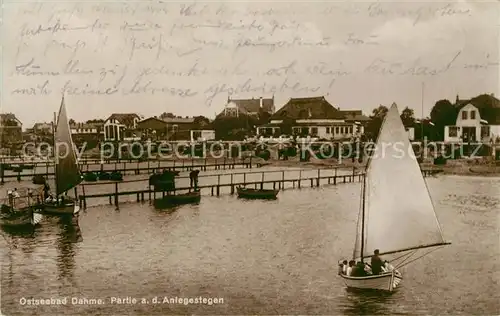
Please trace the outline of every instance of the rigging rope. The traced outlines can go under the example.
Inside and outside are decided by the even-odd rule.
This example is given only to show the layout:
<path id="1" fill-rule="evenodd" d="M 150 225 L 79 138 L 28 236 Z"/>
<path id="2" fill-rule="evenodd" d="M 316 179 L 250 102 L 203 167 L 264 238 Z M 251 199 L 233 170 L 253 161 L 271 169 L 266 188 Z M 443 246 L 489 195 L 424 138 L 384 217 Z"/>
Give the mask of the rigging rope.
<path id="1" fill-rule="evenodd" d="M 399 263 L 397 267 L 400 267 L 404 266 L 404 262 L 406 261 L 414 255 L 417 251 L 418 250 L 415 250 L 411 252 L 405 255 L 407 255 L 406 259 L 405 257 L 403 261 L 402 259 L 402 262 Z M 400 258 L 403 257 L 402 255 Z"/>
<path id="2" fill-rule="evenodd" d="M 441 247 L 437 247 L 426 253 L 425 253 L 422 255 L 410 261 L 403 265 L 399 266 L 399 268 L 409 264 L 429 254 L 445 246 L 439 246 Z"/>

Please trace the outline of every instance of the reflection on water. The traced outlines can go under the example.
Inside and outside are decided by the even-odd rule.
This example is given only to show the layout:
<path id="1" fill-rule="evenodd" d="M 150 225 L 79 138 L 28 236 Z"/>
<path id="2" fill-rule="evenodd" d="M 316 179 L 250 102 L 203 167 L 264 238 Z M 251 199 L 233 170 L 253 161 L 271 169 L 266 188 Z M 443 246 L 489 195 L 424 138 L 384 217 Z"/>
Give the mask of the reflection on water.
<path id="1" fill-rule="evenodd" d="M 346 294 L 342 299 L 341 297 L 342 314 L 347 315 L 392 315 L 393 313 L 388 307 L 388 305 L 395 302 L 399 296 L 397 291 L 393 293 L 370 290 L 346 289 Z"/>
<path id="2" fill-rule="evenodd" d="M 83 237 L 79 225 L 79 216 L 71 217 L 62 217 L 59 222 L 60 228 L 57 241 L 57 250 L 58 252 L 57 257 L 58 279 L 63 282 L 68 281 L 71 285 L 76 285 L 74 278 L 75 260 L 76 251 L 75 250 L 75 243 L 83 242 Z"/>

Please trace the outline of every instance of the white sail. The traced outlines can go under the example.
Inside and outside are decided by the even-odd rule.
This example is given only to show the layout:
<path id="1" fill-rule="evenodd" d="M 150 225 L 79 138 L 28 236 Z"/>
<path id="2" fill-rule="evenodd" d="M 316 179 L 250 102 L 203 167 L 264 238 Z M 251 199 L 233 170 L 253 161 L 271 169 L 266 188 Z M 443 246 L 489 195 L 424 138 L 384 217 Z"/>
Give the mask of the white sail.
<path id="1" fill-rule="evenodd" d="M 379 134 L 374 154 L 370 159 L 366 174 L 364 218 L 361 216 L 359 220 L 364 224 L 364 242 L 362 247 L 359 237 L 354 250 L 355 257 L 367 257 L 373 255 L 374 249 L 379 249 L 381 254 L 392 253 L 429 246 L 444 244 L 442 233 L 434 211 L 434 207 L 419 165 L 412 148 L 398 111 L 396 104 L 393 104 L 386 115 Z"/>

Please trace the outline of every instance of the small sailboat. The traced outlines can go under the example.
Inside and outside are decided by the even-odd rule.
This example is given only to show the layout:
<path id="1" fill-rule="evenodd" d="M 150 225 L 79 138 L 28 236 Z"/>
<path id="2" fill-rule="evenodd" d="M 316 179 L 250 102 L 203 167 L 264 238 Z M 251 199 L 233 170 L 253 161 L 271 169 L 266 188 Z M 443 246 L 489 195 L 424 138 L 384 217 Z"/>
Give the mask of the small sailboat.
<path id="1" fill-rule="evenodd" d="M 397 105 L 393 104 L 386 115 L 379 134 L 374 152 L 367 165 L 362 188 L 361 204 L 353 259 L 366 264 L 365 260 L 374 256 L 375 250 L 379 250 L 379 255 L 390 262 L 390 269 L 383 269 L 381 273 L 376 275 L 364 272 L 365 276 L 350 276 L 340 273 L 347 288 L 391 291 L 395 290 L 402 280 L 403 276 L 398 269 L 445 245 L 451 244 L 444 240 L 432 201 L 418 163 L 398 112 Z M 422 249 L 431 250 L 415 258 L 410 258 Z"/>
<path id="2" fill-rule="evenodd" d="M 58 116 L 57 115 L 56 126 L 54 133 L 54 147 L 58 149 L 55 153 L 55 194 L 56 198 L 52 201 L 45 201 L 42 206 L 41 213 L 52 215 L 70 215 L 78 213 L 80 209 L 76 199 L 78 198 L 75 191 L 75 200 L 66 195 L 68 191 L 74 188 L 83 181 L 77 161 L 74 145 L 72 140 L 70 128 L 63 95 Z"/>
<path id="3" fill-rule="evenodd" d="M 9 214 L 3 212 L 0 216 L 0 226 L 3 228 L 18 229 L 31 228 L 39 224 L 43 217 L 43 215 L 39 214 L 33 212 L 33 210 L 31 207 L 24 209 L 15 210 Z"/>
<path id="4" fill-rule="evenodd" d="M 4 229 L 11 229 L 15 230 L 19 229 L 32 228 L 38 224 L 39 224 L 43 217 L 41 214 L 34 213 L 33 210 L 36 206 L 31 195 L 14 197 L 14 196 L 10 190 L 9 203 L 0 205 L 0 226 Z"/>

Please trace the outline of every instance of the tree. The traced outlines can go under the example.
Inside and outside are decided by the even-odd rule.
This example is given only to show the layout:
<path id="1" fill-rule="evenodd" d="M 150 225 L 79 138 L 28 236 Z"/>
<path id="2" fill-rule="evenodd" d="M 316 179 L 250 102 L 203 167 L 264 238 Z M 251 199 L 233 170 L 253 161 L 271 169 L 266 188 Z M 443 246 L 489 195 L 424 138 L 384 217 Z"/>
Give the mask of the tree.
<path id="1" fill-rule="evenodd" d="M 258 124 L 261 125 L 268 123 L 271 116 L 271 113 L 270 113 L 266 111 L 261 108 L 260 107 L 258 114 Z"/>
<path id="2" fill-rule="evenodd" d="M 365 129 L 365 133 L 368 138 L 371 139 L 375 140 L 377 137 L 384 118 L 388 111 L 388 108 L 382 105 L 380 105 L 380 106 L 374 109 L 373 109 L 371 117 L 370 115 L 370 120 L 367 125 Z"/>
<path id="3" fill-rule="evenodd" d="M 211 121 L 207 118 L 203 116 L 198 116 L 194 117 L 194 124 L 199 127 L 203 127 L 209 124 L 210 122 Z"/>
<path id="4" fill-rule="evenodd" d="M 413 126 L 415 122 L 414 111 L 414 110 L 407 107 L 405 108 L 404 108 L 400 116 L 403 123 L 405 127 L 409 126 Z"/>
<path id="5" fill-rule="evenodd" d="M 164 112 L 160 115 L 160 119 L 171 118 L 175 118 L 175 115 L 174 114 L 169 112 L 167 113 L 168 112 Z"/>
<path id="6" fill-rule="evenodd" d="M 216 139 L 229 140 L 243 140 L 245 136 L 253 131 L 253 126 L 257 126 L 257 121 L 255 117 L 241 114 L 237 117 L 220 117 L 215 119 L 212 123 L 213 128 L 215 132 Z"/>
<path id="7" fill-rule="evenodd" d="M 69 119 L 69 125 L 75 125 L 76 123 L 74 119 Z"/>
<path id="8" fill-rule="evenodd" d="M 388 111 L 388 109 L 386 106 L 380 105 L 380 106 L 372 110 L 372 114 L 371 117 L 374 118 L 378 118 L 382 120 L 383 120 Z"/>
<path id="9" fill-rule="evenodd" d="M 92 120 L 88 120 L 85 122 L 90 124 L 93 123 L 104 123 L 104 120 L 102 119 L 93 119 Z"/>
<path id="10" fill-rule="evenodd" d="M 436 102 L 430 113 L 431 119 L 435 126 L 436 136 L 435 134 L 437 140 L 444 140 L 444 127 L 448 125 L 453 125 L 456 123 L 457 113 L 458 115 L 457 109 L 453 106 L 449 100 L 444 99 Z"/>

